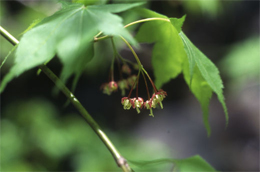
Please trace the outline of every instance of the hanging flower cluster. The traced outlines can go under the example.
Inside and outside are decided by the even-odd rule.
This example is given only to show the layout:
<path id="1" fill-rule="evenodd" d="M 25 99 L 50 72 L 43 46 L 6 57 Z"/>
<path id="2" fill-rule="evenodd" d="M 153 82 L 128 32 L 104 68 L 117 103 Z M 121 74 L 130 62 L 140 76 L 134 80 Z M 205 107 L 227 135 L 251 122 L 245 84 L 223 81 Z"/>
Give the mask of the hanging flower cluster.
<path id="1" fill-rule="evenodd" d="M 143 98 L 140 97 L 136 98 L 123 97 L 121 100 L 122 105 L 125 110 L 129 110 L 132 106 L 132 108 L 137 110 L 137 113 L 140 113 L 140 109 L 145 108 L 150 110 L 150 116 L 153 116 L 152 108 L 156 108 L 159 103 L 160 106 L 162 110 L 163 108 L 162 102 L 163 100 L 167 95 L 167 93 L 161 89 L 154 93 L 153 96 L 148 100 L 147 100 L 144 102 Z"/>
<path id="2" fill-rule="evenodd" d="M 132 85 L 133 85 L 135 81 L 137 76 L 136 75 L 132 75 L 125 79 L 122 79 L 116 82 L 115 81 L 111 81 L 107 83 L 102 84 L 100 88 L 102 89 L 104 94 L 111 95 L 112 93 L 117 91 L 119 87 L 120 91 L 121 89 L 122 95 L 123 97 L 125 94 L 125 90 L 126 90 L 130 89 Z"/>
<path id="3" fill-rule="evenodd" d="M 154 116 L 153 113 L 152 109 L 157 107 L 158 105 L 163 109 L 162 101 L 167 95 L 167 93 L 163 90 L 162 89 L 158 90 L 149 75 L 143 67 L 139 59 L 134 51 L 130 45 L 131 44 L 127 44 L 133 53 L 137 61 L 137 63 L 133 63 L 121 57 L 118 52 L 116 52 L 114 47 L 115 55 L 112 62 L 111 67 L 109 78 L 112 78 L 109 82 L 102 85 L 101 88 L 105 94 L 110 95 L 118 90 L 118 87 L 121 91 L 123 96 L 125 95 L 125 90 L 131 89 L 130 90 L 128 97 L 124 97 L 120 100 L 122 104 L 124 109 L 127 110 L 132 109 L 130 108 L 136 109 L 137 113 L 140 113 L 140 109 L 149 109 L 150 111 L 150 116 Z M 144 79 L 147 91 L 147 96 L 148 98 L 145 102 L 142 97 L 138 97 L 138 86 L 140 75 L 141 73 Z M 116 57 L 117 59 L 118 65 L 120 69 L 120 80 L 116 82 L 114 80 L 114 61 Z M 154 92 L 151 98 L 148 87 L 148 85 L 146 80 L 146 76 L 148 78 L 153 88 Z M 138 70 L 138 75 L 131 75 L 131 68 L 126 64 L 129 63 L 132 65 L 132 68 Z M 136 97 L 130 99 L 132 92 L 135 88 L 136 90 Z M 120 59 L 123 63 L 122 67 L 120 67 L 120 65 L 119 61 Z M 129 76 L 125 79 L 123 78 L 123 74 L 127 75 Z M 112 41 L 112 42 L 114 46 L 113 39 Z"/>

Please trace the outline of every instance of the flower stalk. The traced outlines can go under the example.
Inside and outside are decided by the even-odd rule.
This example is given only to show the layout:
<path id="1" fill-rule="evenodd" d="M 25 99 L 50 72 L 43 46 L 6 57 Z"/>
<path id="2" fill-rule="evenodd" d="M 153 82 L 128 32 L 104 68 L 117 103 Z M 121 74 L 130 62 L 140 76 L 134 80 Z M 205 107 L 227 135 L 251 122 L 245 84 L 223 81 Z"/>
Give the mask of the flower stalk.
<path id="1" fill-rule="evenodd" d="M 158 91 L 153 81 L 146 70 L 144 68 L 139 58 L 133 48 L 130 44 L 124 37 L 120 36 L 120 37 L 125 43 L 131 51 L 134 56 L 138 66 L 138 71 L 139 69 L 138 75 L 132 86 L 130 91 L 128 97 L 123 97 L 121 100 L 122 106 L 123 104 L 124 109 L 128 110 L 132 107 L 137 110 L 138 114 L 139 113 L 141 108 L 145 108 L 150 110 L 150 116 L 153 116 L 153 113 L 152 108 L 156 108 L 157 104 L 159 104 L 162 110 L 163 108 L 162 101 L 167 95 L 167 93 L 161 89 L 159 90 Z M 138 86 L 140 73 L 142 73 L 144 80 L 147 92 L 148 99 L 144 102 L 142 98 L 138 97 Z M 115 56 L 120 58 L 125 65 L 126 60 L 122 58 L 118 52 L 117 52 L 115 44 L 112 36 L 107 35 L 100 37 L 98 36 L 102 35 L 102 32 L 99 32 L 94 38 L 94 42 L 99 41 L 107 38 L 111 38 L 112 42 L 112 44 Z M 169 22 L 171 21 L 167 18 L 158 18 L 154 17 L 156 18 L 148 18 L 135 21 L 128 24 L 124 26 L 126 28 L 133 25 L 144 22 L 153 21 L 160 21 Z M 150 95 L 145 75 L 148 78 L 153 88 L 154 92 L 154 93 L 151 98 Z M 129 87 L 123 82 L 123 80 L 118 82 L 119 87 L 122 91 L 123 96 L 125 92 L 125 88 Z M 130 98 L 133 90 L 135 87 L 136 89 L 136 97 L 134 98 Z M 134 68 L 135 66 L 131 61 L 131 63 L 132 64 Z"/>

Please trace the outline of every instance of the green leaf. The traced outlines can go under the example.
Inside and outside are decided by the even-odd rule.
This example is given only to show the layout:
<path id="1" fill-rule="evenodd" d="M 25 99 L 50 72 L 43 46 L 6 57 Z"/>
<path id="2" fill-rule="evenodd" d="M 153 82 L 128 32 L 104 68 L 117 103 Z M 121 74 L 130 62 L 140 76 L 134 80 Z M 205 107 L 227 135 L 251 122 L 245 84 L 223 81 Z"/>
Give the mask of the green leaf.
<path id="1" fill-rule="evenodd" d="M 9 52 L 2 62 L 0 66 L 0 70 L 5 63 L 8 58 L 17 47 L 17 45 L 13 47 L 11 51 L 9 51 Z"/>
<path id="2" fill-rule="evenodd" d="M 213 172 L 217 171 L 200 156 L 198 155 L 197 155 L 184 159 L 161 159 L 149 161 L 133 161 L 127 160 L 134 166 L 141 168 L 146 168 L 150 166 L 151 167 L 155 165 L 166 164 L 164 163 L 169 163 L 174 165 L 174 171 L 182 172 L 197 171 Z"/>
<path id="3" fill-rule="evenodd" d="M 57 2 L 57 3 L 61 4 L 61 8 L 64 9 L 70 6 L 72 2 L 71 2 L 67 0 L 56 0 Z"/>
<path id="4" fill-rule="evenodd" d="M 198 171 L 203 172 L 201 171 L 208 172 L 216 171 L 213 167 L 204 160 L 201 156 L 197 155 L 194 156 L 186 159 L 177 160 L 173 161 L 175 162 L 176 168 L 174 171 L 184 172 L 191 171 Z"/>
<path id="5" fill-rule="evenodd" d="M 145 8 L 139 8 L 141 7 L 137 8 L 134 10 L 139 16 L 140 16 L 144 18 L 156 17 L 160 18 L 164 18 L 168 19 L 168 17 L 164 15 L 157 13 L 156 12 Z"/>
<path id="6" fill-rule="evenodd" d="M 80 3 L 86 5 L 84 6 L 93 5 L 96 4 L 94 5 L 99 5 L 107 3 L 108 0 L 72 0 L 73 3 Z"/>
<path id="7" fill-rule="evenodd" d="M 179 34 L 181 32 L 181 28 L 185 20 L 186 16 L 185 14 L 183 17 L 179 18 L 170 18 L 171 23 L 177 30 Z"/>
<path id="8" fill-rule="evenodd" d="M 91 5 L 96 4 L 98 0 L 72 0 L 73 3 L 79 3 L 83 4 L 87 6 L 87 5 Z"/>
<path id="9" fill-rule="evenodd" d="M 195 65 L 195 58 L 196 58 L 194 53 L 195 51 L 193 50 L 194 46 L 192 46 L 192 44 L 183 32 L 180 32 L 179 34 L 183 42 L 185 51 L 186 51 L 189 62 L 189 74 L 190 78 L 189 76 L 190 79 L 188 83 L 190 84 L 188 85 L 191 85 L 193 76 L 193 72 Z"/>
<path id="10" fill-rule="evenodd" d="M 24 34 L 18 46 L 16 53 L 15 64 L 3 80 L 1 85 L 0 92 L 3 91 L 7 83 L 24 72 L 45 62 L 53 58 L 56 52 L 64 66 L 61 75 L 62 80 L 66 82 L 66 81 L 71 75 L 75 74 L 77 79 L 81 73 L 85 66 L 93 57 L 93 38 L 100 31 L 107 35 L 118 36 L 124 36 L 128 41 L 134 45 L 137 45 L 137 43 L 128 31 L 123 26 L 122 19 L 118 16 L 111 13 L 121 12 L 140 5 L 144 3 L 135 3 L 131 4 L 96 5 L 94 5 L 85 7 L 83 4 L 72 4 L 57 12 L 53 15 L 44 19 L 30 30 Z"/>
<path id="11" fill-rule="evenodd" d="M 41 21 L 41 19 L 37 19 L 33 21 L 26 30 L 21 33 L 20 35 L 22 35 L 29 31 L 30 30 L 35 26 Z"/>
<path id="12" fill-rule="evenodd" d="M 207 131 L 207 135 L 210 136 L 211 132 L 211 130 L 209 122 L 209 105 L 210 99 L 212 95 L 212 90 L 206 81 L 202 76 L 197 66 L 194 69 L 193 80 L 192 84 L 189 84 L 191 80 L 190 74 L 189 63 L 188 59 L 186 58 L 183 69 L 184 78 L 187 84 L 192 92 L 198 100 L 200 102 L 203 114 L 203 120 L 205 127 Z"/>
<path id="13" fill-rule="evenodd" d="M 182 42 L 178 34 L 178 30 L 172 25 L 170 21 L 159 21 L 150 21 L 142 25 L 137 33 L 136 38 L 140 43 L 155 43 L 152 54 L 152 64 L 154 69 L 155 81 L 156 87 L 160 87 L 171 79 L 177 77 L 181 73 L 182 69 L 182 63 L 186 56 Z M 157 17 L 164 18 L 169 19 L 162 15 L 149 10 L 143 9 L 144 10 L 139 9 L 139 15 L 146 17 Z"/>
<path id="14" fill-rule="evenodd" d="M 225 113 L 226 123 L 227 126 L 228 122 L 228 114 L 226 105 L 224 100 L 223 91 L 222 92 L 223 86 L 222 81 L 220 77 L 219 72 L 217 68 L 200 50 L 192 44 L 192 42 L 187 38 L 183 32 L 181 32 L 180 35 L 182 37 L 186 52 L 188 57 L 189 63 L 189 71 L 188 73 L 186 68 L 185 77 L 191 79 L 192 74 L 194 74 L 195 76 L 195 71 L 191 73 L 191 68 L 193 69 L 195 65 L 194 64 L 194 60 L 198 70 L 196 73 L 197 77 L 196 79 L 193 79 L 192 82 L 196 82 L 195 87 L 197 88 L 193 88 L 193 84 L 189 84 L 193 93 L 194 93 L 196 97 L 200 102 L 203 109 L 204 123 L 206 122 L 206 118 L 208 116 L 204 113 L 208 113 L 208 108 L 206 109 L 208 105 L 208 101 L 205 100 L 211 95 L 211 90 L 209 89 L 204 89 L 203 87 L 199 88 L 196 84 L 202 84 L 204 83 L 202 79 L 199 76 L 199 72 L 203 78 L 212 90 L 213 91 L 217 94 L 219 100 L 223 107 Z M 198 77 L 200 81 L 195 81 L 197 80 Z M 186 82 L 189 83 L 187 80 L 186 78 Z M 207 95 L 202 95 L 202 94 L 206 94 Z M 189 72 L 189 76 L 187 76 L 188 74 Z M 191 65 L 192 62 L 192 67 Z M 209 134 L 209 129 L 208 132 Z"/>

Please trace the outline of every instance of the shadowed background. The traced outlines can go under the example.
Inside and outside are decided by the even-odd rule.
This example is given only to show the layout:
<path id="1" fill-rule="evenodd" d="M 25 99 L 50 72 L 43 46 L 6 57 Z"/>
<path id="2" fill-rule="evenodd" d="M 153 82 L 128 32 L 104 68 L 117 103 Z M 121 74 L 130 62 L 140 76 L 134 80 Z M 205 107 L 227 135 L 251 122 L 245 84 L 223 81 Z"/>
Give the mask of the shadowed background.
<path id="1" fill-rule="evenodd" d="M 102 93 L 99 86 L 108 81 L 108 73 L 112 56 L 111 46 L 106 42 L 100 43 L 95 47 L 99 53 L 90 63 L 79 81 L 75 94 L 84 106 L 105 131 L 119 150 L 129 160 L 150 160 L 162 158 L 184 158 L 199 154 L 216 169 L 222 171 L 259 171 L 259 47 L 259 1 L 201 1 L 149 1 L 147 7 L 159 13 L 172 17 L 182 17 L 185 13 L 187 15 L 183 30 L 193 43 L 213 61 L 219 69 L 225 86 L 224 91 L 230 118 L 228 126 L 225 130 L 225 121 L 223 109 L 214 94 L 210 104 L 210 122 L 212 129 L 212 135 L 208 138 L 202 119 L 202 113 L 198 102 L 189 90 L 181 75 L 163 86 L 164 90 L 168 92 L 168 97 L 163 101 L 164 109 L 154 110 L 154 118 L 148 116 L 149 112 L 144 110 L 138 115 L 135 110 L 124 111 L 120 102 L 122 96 L 120 91 L 109 96 Z M 64 107 L 66 99 L 61 93 L 57 96 L 52 95 L 54 85 L 44 74 L 36 75 L 37 69 L 32 69 L 11 82 L 1 96 L 1 171 L 121 171 L 116 166 L 112 157 L 99 139 L 71 105 Z M 0 24 L 18 39 L 33 20 L 53 14 L 60 6 L 50 1 L 0 1 Z M 152 45 L 142 44 L 142 48 L 137 52 L 145 68 L 153 77 L 153 70 L 151 64 Z M 1 36 L 0 41 L 0 57 L 2 62 L 4 58 L 13 47 Z M 55 57 L 48 65 L 58 76 L 62 67 L 60 61 Z M 134 57 L 126 46 L 119 45 L 121 49 L 120 53 L 125 58 L 134 61 Z M 7 73 L 13 61 L 13 54 L 1 69 L 1 78 Z M 161 164 L 150 168 L 156 171 L 170 171 L 172 165 Z M 129 11 L 121 15 L 128 21 L 136 20 L 136 16 Z M 141 80 L 139 93 L 145 98 L 146 92 L 144 85 Z M 116 67 L 115 75 L 117 79 L 118 72 Z M 68 86 L 72 86 L 69 81 Z"/>

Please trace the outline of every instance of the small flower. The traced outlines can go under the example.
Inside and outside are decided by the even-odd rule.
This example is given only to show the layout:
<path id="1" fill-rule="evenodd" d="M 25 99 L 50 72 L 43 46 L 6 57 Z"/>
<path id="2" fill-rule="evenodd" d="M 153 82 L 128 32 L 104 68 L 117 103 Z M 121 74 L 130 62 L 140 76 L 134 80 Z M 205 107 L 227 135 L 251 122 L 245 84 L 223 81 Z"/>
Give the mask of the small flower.
<path id="1" fill-rule="evenodd" d="M 130 76 L 127 80 L 129 86 L 133 86 L 137 78 L 137 76 L 135 75 L 131 75 L 133 76 Z M 134 87 L 135 89 L 135 86 Z"/>
<path id="2" fill-rule="evenodd" d="M 117 83 L 115 81 L 111 81 L 110 83 L 109 81 L 109 88 L 112 92 L 117 91 L 118 87 Z"/>
<path id="3" fill-rule="evenodd" d="M 130 98 L 130 102 L 133 108 L 135 109 L 135 104 L 136 98 Z"/>
<path id="4" fill-rule="evenodd" d="M 125 94 L 125 89 L 129 89 L 129 88 L 128 84 L 126 80 L 120 80 L 119 82 L 118 80 L 118 85 L 119 89 L 123 92 L 121 93 L 123 97 Z"/>
<path id="5" fill-rule="evenodd" d="M 131 70 L 129 66 L 127 64 L 123 64 L 122 68 L 122 72 L 129 75 L 131 74 Z"/>
<path id="6" fill-rule="evenodd" d="M 147 109 L 150 109 L 151 107 L 149 101 L 150 100 L 147 100 L 143 103 L 143 107 Z"/>
<path id="7" fill-rule="evenodd" d="M 140 108 L 142 108 L 144 102 L 142 98 L 141 97 L 137 97 L 139 98 L 135 99 L 134 103 L 135 105 L 135 107 L 137 111 L 137 113 L 140 113 Z"/>
<path id="8" fill-rule="evenodd" d="M 167 95 L 167 94 L 164 90 L 160 89 L 161 90 L 157 90 L 159 91 L 155 94 L 162 95 L 164 99 Z"/>
<path id="9" fill-rule="evenodd" d="M 106 83 L 102 85 L 101 88 L 102 89 L 104 94 L 111 95 L 111 91 L 110 91 L 108 83 Z"/>
<path id="10" fill-rule="evenodd" d="M 115 81 L 111 81 L 111 82 L 103 84 L 101 87 L 102 90 L 103 88 L 103 93 L 109 95 L 111 95 L 111 93 L 117 91 L 118 87 L 117 83 Z"/>
<path id="11" fill-rule="evenodd" d="M 150 112 L 149 116 L 150 116 L 154 117 L 152 108 L 152 104 L 151 99 L 150 100 L 146 100 L 146 102 L 144 102 L 142 107 L 146 107 L 145 108 L 150 110 Z"/>
<path id="12" fill-rule="evenodd" d="M 151 105 L 154 109 L 158 103 L 159 104 L 160 104 L 162 110 L 163 108 L 162 102 L 163 100 L 167 95 L 167 93 L 161 89 L 159 90 L 155 93 L 153 95 L 150 101 L 151 101 Z"/>
<path id="13" fill-rule="evenodd" d="M 121 100 L 121 102 L 125 110 L 129 110 L 131 108 L 132 104 L 129 99 L 128 97 L 123 97 Z"/>

